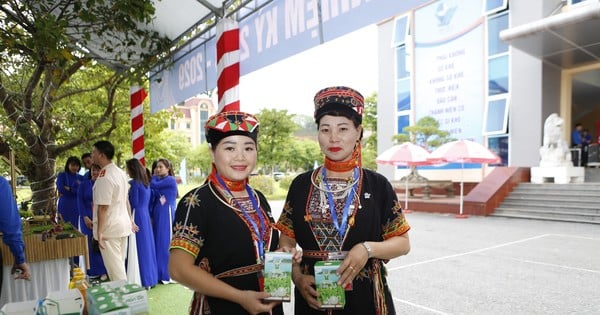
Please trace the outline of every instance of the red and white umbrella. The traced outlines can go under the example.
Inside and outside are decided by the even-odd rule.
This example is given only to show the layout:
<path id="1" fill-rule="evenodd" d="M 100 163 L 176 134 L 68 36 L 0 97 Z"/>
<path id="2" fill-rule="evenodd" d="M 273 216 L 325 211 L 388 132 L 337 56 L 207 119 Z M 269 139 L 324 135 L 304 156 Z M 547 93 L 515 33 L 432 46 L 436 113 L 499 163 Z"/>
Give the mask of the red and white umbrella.
<path id="1" fill-rule="evenodd" d="M 422 147 L 410 142 L 406 142 L 394 146 L 386 150 L 376 158 L 376 163 L 399 166 L 409 166 L 430 165 L 433 163 L 428 158 L 430 153 Z M 405 178 L 405 206 L 404 210 L 407 210 L 408 200 L 408 174 Z"/>
<path id="2" fill-rule="evenodd" d="M 431 163 L 428 159 L 430 153 L 424 148 L 410 142 L 406 142 L 394 146 L 386 150 L 376 158 L 376 163 L 400 166 L 407 166 L 430 165 Z"/>
<path id="3" fill-rule="evenodd" d="M 502 160 L 497 155 L 481 144 L 468 140 L 463 139 L 446 143 L 439 147 L 430 154 L 428 158 L 431 162 L 452 162 L 461 163 L 460 202 L 460 217 L 463 217 L 463 171 L 465 163 L 476 163 L 480 164 L 487 163 L 498 163 Z"/>

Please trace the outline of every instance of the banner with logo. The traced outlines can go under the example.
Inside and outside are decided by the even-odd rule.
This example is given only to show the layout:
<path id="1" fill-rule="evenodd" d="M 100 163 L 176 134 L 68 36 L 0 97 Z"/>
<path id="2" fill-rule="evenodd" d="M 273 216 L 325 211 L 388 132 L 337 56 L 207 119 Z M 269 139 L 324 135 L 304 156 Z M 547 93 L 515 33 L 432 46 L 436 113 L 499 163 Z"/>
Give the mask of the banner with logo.
<path id="1" fill-rule="evenodd" d="M 481 0 L 446 0 L 433 3 L 415 11 L 415 74 L 415 108 L 416 120 L 426 116 L 433 116 L 440 124 L 440 129 L 449 131 L 454 138 L 472 140 L 481 144 L 484 104 L 484 92 L 486 79 L 484 74 L 485 62 L 484 19 Z"/>
<path id="2" fill-rule="evenodd" d="M 387 0 L 275 0 L 240 23 L 240 71 L 242 76 L 283 59 L 371 24 L 422 5 L 431 0 L 413 0 L 409 1 Z M 165 69 L 156 70 L 150 73 L 150 92 L 151 112 L 155 112 L 184 101 L 190 97 L 216 88 L 216 50 L 214 40 L 202 41 L 198 40 L 185 46 L 174 55 L 172 65 Z M 357 48 L 364 49 L 359 42 Z"/>

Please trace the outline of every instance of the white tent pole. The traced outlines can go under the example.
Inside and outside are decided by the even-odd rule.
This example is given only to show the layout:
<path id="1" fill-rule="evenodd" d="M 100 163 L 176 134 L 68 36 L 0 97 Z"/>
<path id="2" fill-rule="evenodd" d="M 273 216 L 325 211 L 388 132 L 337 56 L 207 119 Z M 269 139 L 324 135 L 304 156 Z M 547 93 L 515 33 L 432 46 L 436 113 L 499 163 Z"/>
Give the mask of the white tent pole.
<path id="1" fill-rule="evenodd" d="M 463 185 L 464 179 L 464 173 L 463 175 L 464 167 L 464 161 L 461 161 L 461 177 L 460 190 L 461 188 L 460 195 L 460 215 L 464 214 L 463 213 L 463 189 L 464 183 Z"/>
<path id="2" fill-rule="evenodd" d="M 408 175 L 406 175 L 405 180 L 405 206 L 404 210 L 407 210 L 408 208 L 407 203 L 408 205 Z"/>

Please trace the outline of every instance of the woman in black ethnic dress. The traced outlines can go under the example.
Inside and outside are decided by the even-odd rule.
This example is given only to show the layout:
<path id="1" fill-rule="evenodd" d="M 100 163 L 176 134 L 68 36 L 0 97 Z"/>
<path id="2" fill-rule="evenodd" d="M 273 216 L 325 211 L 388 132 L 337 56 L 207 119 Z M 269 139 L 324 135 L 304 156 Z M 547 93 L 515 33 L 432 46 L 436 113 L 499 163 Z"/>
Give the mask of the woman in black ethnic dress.
<path id="1" fill-rule="evenodd" d="M 256 165 L 257 153 L 258 120 L 252 115 L 240 112 L 224 112 L 211 117 L 206 124 L 206 137 L 211 149 L 213 168 L 207 182 L 184 196 L 179 203 L 176 212 L 173 237 L 170 248 L 169 271 L 172 278 L 195 291 L 189 314 L 221 314 L 225 315 L 266 313 L 283 314 L 280 302 L 262 302 L 269 295 L 261 290 L 262 263 L 265 251 L 275 251 L 278 246 L 278 232 L 272 228 L 273 220 L 269 206 L 263 194 L 251 188 L 248 184 L 248 177 Z"/>
<path id="2" fill-rule="evenodd" d="M 291 184 L 282 214 L 275 227 L 281 231 L 280 246 L 293 247 L 297 244 L 303 249 L 302 263 L 293 265 L 292 278 L 295 284 L 295 314 L 395 314 L 394 306 L 387 283 L 384 263 L 391 259 L 408 253 L 410 249 L 408 234 L 409 226 L 405 219 L 392 186 L 384 176 L 361 167 L 361 156 L 360 141 L 362 137 L 362 116 L 364 101 L 360 93 L 348 87 L 331 87 L 319 91 L 315 97 L 315 118 L 318 128 L 318 141 L 325 158 L 324 166 L 300 175 Z M 342 261 L 337 271 L 340 276 L 340 284 L 346 288 L 346 302 L 343 309 L 324 310 L 318 301 L 315 286 L 314 265 L 317 261 L 331 259 L 331 252 L 341 252 Z"/>

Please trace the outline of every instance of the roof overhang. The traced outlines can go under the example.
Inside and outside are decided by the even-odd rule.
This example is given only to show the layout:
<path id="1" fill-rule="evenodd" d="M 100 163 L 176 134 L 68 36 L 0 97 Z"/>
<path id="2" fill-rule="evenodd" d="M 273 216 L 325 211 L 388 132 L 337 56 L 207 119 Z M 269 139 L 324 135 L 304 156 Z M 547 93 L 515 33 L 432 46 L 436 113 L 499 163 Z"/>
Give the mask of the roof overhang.
<path id="1" fill-rule="evenodd" d="M 500 33 L 500 38 L 512 46 L 529 54 L 539 58 L 545 62 L 565 69 L 572 68 L 592 63 L 600 62 L 600 8 L 600 1 L 590 1 L 584 5 L 573 6 L 572 8 L 565 7 L 562 12 L 536 21 L 507 29 Z"/>
<path id="2" fill-rule="evenodd" d="M 215 26 L 218 20 L 227 17 L 240 21 L 274 0 L 179 0 L 175 1 L 151 0 L 156 10 L 151 23 L 139 26 L 143 29 L 154 31 L 168 39 L 172 44 L 171 52 L 163 52 L 172 55 L 183 45 L 192 41 L 196 44 L 201 44 L 216 34 Z M 85 49 L 99 60 L 115 69 L 123 69 L 135 65 L 142 60 L 139 52 L 146 50 L 140 45 L 108 51 L 101 46 L 108 39 L 91 34 L 92 39 L 86 44 Z"/>

